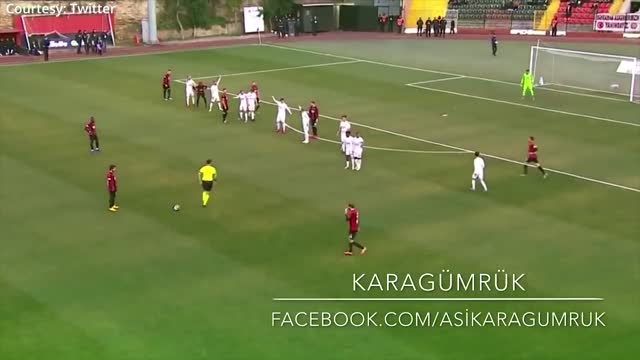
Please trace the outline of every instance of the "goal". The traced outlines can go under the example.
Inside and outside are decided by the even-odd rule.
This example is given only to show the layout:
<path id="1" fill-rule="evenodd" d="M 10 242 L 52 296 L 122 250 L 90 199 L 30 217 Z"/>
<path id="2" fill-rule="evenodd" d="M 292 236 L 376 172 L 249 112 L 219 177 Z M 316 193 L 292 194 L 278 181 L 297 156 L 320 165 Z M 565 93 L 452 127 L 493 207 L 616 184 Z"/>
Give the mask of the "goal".
<path id="1" fill-rule="evenodd" d="M 638 102 L 640 98 L 640 60 L 634 57 L 630 57 L 570 50 L 537 46 L 532 46 L 530 54 L 530 68 L 537 86 L 548 86 L 574 89 L 585 93 L 585 94 L 602 93 L 628 97 L 631 102 Z"/>

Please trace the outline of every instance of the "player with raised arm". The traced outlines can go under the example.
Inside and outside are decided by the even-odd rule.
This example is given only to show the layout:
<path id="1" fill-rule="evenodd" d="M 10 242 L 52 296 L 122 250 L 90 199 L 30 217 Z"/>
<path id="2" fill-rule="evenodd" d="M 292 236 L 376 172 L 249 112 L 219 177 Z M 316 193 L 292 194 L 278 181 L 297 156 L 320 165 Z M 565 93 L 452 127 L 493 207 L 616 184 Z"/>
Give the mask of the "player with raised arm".
<path id="1" fill-rule="evenodd" d="M 279 100 L 272 96 L 273 101 L 277 104 L 276 128 L 276 132 L 283 134 L 287 133 L 286 132 L 286 113 L 292 114 L 292 113 L 289 107 L 286 103 L 284 97 Z"/>
<path id="2" fill-rule="evenodd" d="M 211 99 L 210 97 L 209 112 L 211 112 L 215 103 L 219 104 L 218 105 L 219 109 L 221 110 L 219 90 L 219 85 L 221 81 L 221 76 L 211 84 L 210 89 Z"/>
<path id="3" fill-rule="evenodd" d="M 188 108 L 191 104 L 195 105 L 195 98 L 196 82 L 192 79 L 191 75 L 190 77 L 189 75 L 185 85 L 186 99 L 186 105 Z"/>
<path id="4" fill-rule="evenodd" d="M 534 92 L 533 88 L 534 82 L 532 74 L 531 74 L 529 69 L 526 69 L 521 79 L 522 93 L 522 99 L 524 100 L 527 93 L 529 93 L 533 101 L 534 100 L 535 100 Z"/>
<path id="5" fill-rule="evenodd" d="M 544 169 L 541 165 L 538 160 L 537 151 L 538 153 L 538 148 L 536 144 L 533 136 L 529 136 L 528 143 L 527 148 L 528 148 L 526 164 L 525 162 L 524 167 L 522 176 L 526 176 L 528 173 L 528 168 L 530 164 L 535 165 L 542 174 L 545 179 L 548 175 Z"/>
<path id="6" fill-rule="evenodd" d="M 475 192 L 476 186 L 476 181 L 480 181 L 481 185 L 486 193 L 488 190 L 487 186 L 484 180 L 484 175 L 485 163 L 483 158 L 481 157 L 479 152 L 475 152 L 474 157 L 473 165 L 474 169 L 472 176 L 471 190 Z"/>
<path id="7" fill-rule="evenodd" d="M 299 106 L 299 110 L 301 114 L 302 125 L 303 137 L 303 143 L 308 145 L 309 141 L 310 119 L 309 113 L 307 111 L 303 110 L 302 106 Z"/>
<path id="8" fill-rule="evenodd" d="M 353 253 L 353 246 L 360 248 L 360 254 L 363 255 L 367 252 L 367 248 L 355 240 L 357 235 L 359 231 L 359 213 L 353 204 L 349 204 L 345 210 L 345 218 L 349 225 L 349 231 L 348 240 L 349 244 L 348 248 L 344 253 L 345 256 L 351 256 Z"/>
<path id="9" fill-rule="evenodd" d="M 364 139 L 360 136 L 359 132 L 355 132 L 355 137 L 352 138 L 352 170 L 358 171 L 361 169 L 364 144 Z"/>
<path id="10" fill-rule="evenodd" d="M 255 113 L 257 109 L 257 95 L 254 91 L 250 91 L 247 95 L 247 103 L 248 115 L 247 117 L 251 119 L 252 122 L 255 121 Z"/>
<path id="11" fill-rule="evenodd" d="M 222 115 L 223 123 L 225 124 L 227 123 L 227 119 L 229 108 L 227 91 L 225 87 L 222 90 L 222 94 L 220 100 L 220 110 L 222 111 Z"/>
<path id="12" fill-rule="evenodd" d="M 166 73 L 164 74 L 162 83 L 163 91 L 163 97 L 165 101 L 172 100 L 171 95 L 171 69 L 168 69 Z"/>
<path id="13" fill-rule="evenodd" d="M 239 98 L 239 120 L 243 121 L 243 119 L 246 123 L 247 119 L 247 113 L 248 109 L 247 98 L 247 94 L 242 90 L 241 89 L 236 97 L 238 100 Z"/>
<path id="14" fill-rule="evenodd" d="M 259 89 L 255 81 L 252 81 L 251 86 L 251 92 L 254 92 L 256 96 L 256 109 L 255 111 L 259 110 L 260 104 L 260 96 Z"/>

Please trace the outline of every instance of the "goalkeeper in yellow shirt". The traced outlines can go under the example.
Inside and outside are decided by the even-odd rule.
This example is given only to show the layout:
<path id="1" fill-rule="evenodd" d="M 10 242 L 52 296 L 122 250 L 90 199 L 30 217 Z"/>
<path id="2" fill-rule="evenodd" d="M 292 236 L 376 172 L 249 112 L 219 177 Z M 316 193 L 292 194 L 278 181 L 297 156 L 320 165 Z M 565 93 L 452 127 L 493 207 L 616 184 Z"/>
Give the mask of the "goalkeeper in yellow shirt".
<path id="1" fill-rule="evenodd" d="M 521 79 L 522 93 L 522 99 L 524 99 L 527 93 L 528 92 L 533 100 L 535 100 L 533 85 L 534 85 L 534 81 L 529 69 L 526 69 Z"/>

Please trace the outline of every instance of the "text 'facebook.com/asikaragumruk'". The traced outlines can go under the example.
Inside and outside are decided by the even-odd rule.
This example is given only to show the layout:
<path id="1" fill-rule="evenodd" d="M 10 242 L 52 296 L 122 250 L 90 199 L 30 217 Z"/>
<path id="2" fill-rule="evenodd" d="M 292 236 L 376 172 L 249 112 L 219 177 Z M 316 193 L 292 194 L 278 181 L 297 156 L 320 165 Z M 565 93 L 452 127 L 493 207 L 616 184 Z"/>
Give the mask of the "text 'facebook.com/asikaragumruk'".
<path id="1" fill-rule="evenodd" d="M 362 312 L 356 311 L 352 312 L 312 311 L 280 312 L 275 311 L 271 313 L 271 326 L 278 328 L 298 328 L 349 327 L 358 328 L 365 327 L 416 328 L 489 328 L 494 327 L 519 328 L 591 328 L 606 327 L 605 317 L 606 312 L 583 311 L 535 312 L 530 311 L 522 312 L 508 312 L 496 311 L 492 312 L 474 311 L 466 309 L 460 311 L 432 312 Z"/>

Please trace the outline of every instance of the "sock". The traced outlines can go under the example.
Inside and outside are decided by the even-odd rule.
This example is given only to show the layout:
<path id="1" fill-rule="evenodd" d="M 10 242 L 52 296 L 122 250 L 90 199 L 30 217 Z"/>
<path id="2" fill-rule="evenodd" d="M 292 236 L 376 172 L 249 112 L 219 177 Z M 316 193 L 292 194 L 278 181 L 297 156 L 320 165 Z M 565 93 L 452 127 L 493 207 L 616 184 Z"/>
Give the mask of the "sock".
<path id="1" fill-rule="evenodd" d="M 356 163 L 356 169 L 359 170 L 360 170 L 362 162 L 361 158 L 360 160 L 359 158 Z"/>
<path id="2" fill-rule="evenodd" d="M 543 175 L 546 175 L 546 173 L 542 166 L 538 166 L 538 168 Z"/>
<path id="3" fill-rule="evenodd" d="M 348 251 L 351 253 L 353 250 L 353 243 L 349 242 L 349 246 Z"/>
<path id="4" fill-rule="evenodd" d="M 472 180 L 471 187 L 472 190 L 475 190 L 476 184 L 475 185 L 475 180 Z"/>
<path id="5" fill-rule="evenodd" d="M 365 247 L 357 242 L 353 242 L 352 245 L 354 245 L 359 248 L 362 249 Z"/>
<path id="6" fill-rule="evenodd" d="M 251 120 L 255 120 L 255 112 L 252 112 L 251 115 Z"/>
<path id="7" fill-rule="evenodd" d="M 224 122 L 226 122 L 226 117 L 227 119 L 228 112 L 223 112 L 223 117 L 222 115 L 223 121 Z"/>
<path id="8" fill-rule="evenodd" d="M 481 180 L 481 184 L 484 190 L 484 191 L 488 191 L 488 189 L 485 182 L 483 181 L 485 180 Z"/>
<path id="9" fill-rule="evenodd" d="M 209 107 L 209 111 L 212 111 L 214 103 L 212 102 L 211 102 Z"/>
<path id="10" fill-rule="evenodd" d="M 168 97 L 171 98 L 171 90 L 169 87 L 168 92 Z"/>
<path id="11" fill-rule="evenodd" d="M 345 167 L 348 168 L 349 168 L 350 164 L 350 163 L 347 159 Z"/>
<path id="12" fill-rule="evenodd" d="M 203 206 L 206 206 L 209 200 L 209 196 L 208 192 L 203 192 L 202 195 L 202 202 Z"/>
<path id="13" fill-rule="evenodd" d="M 525 164 L 524 167 L 524 174 L 528 174 L 528 165 Z"/>

